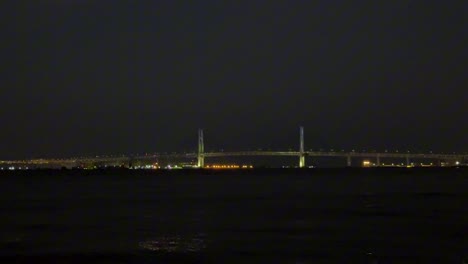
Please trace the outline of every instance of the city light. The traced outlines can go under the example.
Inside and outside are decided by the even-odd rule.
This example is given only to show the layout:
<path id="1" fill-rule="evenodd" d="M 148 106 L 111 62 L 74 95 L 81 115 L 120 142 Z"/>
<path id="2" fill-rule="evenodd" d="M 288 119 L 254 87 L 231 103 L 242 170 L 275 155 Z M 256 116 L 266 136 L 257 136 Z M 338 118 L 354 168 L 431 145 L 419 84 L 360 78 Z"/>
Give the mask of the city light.
<path id="1" fill-rule="evenodd" d="M 254 167 L 251 165 L 245 165 L 227 164 L 214 164 L 210 165 L 206 165 L 205 168 L 210 169 L 250 169 Z"/>

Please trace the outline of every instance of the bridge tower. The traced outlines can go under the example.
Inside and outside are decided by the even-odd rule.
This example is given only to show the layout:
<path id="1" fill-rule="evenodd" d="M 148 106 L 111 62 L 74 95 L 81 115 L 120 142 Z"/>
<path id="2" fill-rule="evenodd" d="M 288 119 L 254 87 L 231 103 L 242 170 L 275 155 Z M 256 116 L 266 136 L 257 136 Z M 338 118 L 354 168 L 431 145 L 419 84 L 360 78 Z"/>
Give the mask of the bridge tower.
<path id="1" fill-rule="evenodd" d="M 305 159 L 304 142 L 304 129 L 301 125 L 300 130 L 300 148 L 299 153 L 300 151 L 299 158 L 299 166 L 300 168 L 304 168 L 305 166 Z"/>
<path id="2" fill-rule="evenodd" d="M 204 146 L 203 131 L 204 130 L 200 129 L 198 131 L 198 149 L 197 162 L 198 168 L 203 168 L 204 166 Z"/>

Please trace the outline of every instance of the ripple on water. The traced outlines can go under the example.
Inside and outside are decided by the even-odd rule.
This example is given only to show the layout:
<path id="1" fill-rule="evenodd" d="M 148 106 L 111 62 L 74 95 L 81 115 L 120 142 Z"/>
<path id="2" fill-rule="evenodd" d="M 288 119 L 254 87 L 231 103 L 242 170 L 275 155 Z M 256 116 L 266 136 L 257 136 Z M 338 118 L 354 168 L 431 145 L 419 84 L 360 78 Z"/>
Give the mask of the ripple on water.
<path id="1" fill-rule="evenodd" d="M 175 235 L 176 236 L 164 236 L 151 239 L 145 241 L 139 242 L 139 247 L 142 249 L 154 252 L 165 253 L 190 253 L 199 252 L 206 248 L 206 244 L 205 240 L 201 237 L 183 237 Z"/>

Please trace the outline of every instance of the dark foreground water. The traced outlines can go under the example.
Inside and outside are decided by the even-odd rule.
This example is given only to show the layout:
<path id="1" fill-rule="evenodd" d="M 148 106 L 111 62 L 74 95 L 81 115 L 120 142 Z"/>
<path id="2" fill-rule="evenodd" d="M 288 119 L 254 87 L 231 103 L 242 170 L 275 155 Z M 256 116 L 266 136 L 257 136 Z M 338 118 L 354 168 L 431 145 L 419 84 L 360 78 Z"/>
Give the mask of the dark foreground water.
<path id="1" fill-rule="evenodd" d="M 217 172 L 184 171 L 159 173 L 128 171 L 75 172 L 69 171 L 17 172 L 0 174 L 0 263 L 15 263 L 468 263 L 468 170 L 455 169 L 415 169 L 295 170 L 280 170 Z"/>

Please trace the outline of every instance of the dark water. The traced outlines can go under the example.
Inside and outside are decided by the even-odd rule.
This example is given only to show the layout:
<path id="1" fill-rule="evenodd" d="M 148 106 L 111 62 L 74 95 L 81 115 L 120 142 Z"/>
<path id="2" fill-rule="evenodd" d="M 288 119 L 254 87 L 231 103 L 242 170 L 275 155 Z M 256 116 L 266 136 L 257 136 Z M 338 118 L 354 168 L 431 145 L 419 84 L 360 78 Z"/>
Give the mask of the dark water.
<path id="1" fill-rule="evenodd" d="M 37 172 L 0 174 L 0 262 L 33 263 L 263 263 L 468 263 L 468 170 L 457 169 L 433 170 L 400 169 L 392 170 L 369 170 L 321 170 L 287 171 L 273 170 L 245 172 L 170 172 L 158 174 L 132 171 L 104 172 Z"/>

